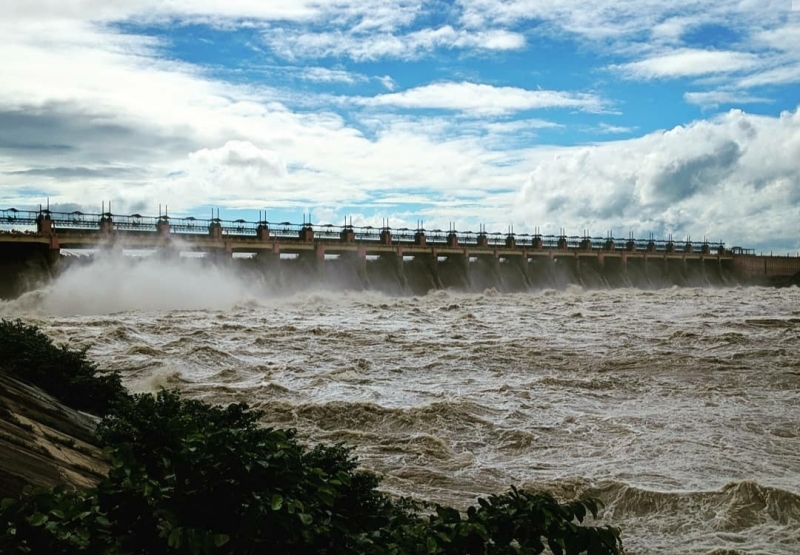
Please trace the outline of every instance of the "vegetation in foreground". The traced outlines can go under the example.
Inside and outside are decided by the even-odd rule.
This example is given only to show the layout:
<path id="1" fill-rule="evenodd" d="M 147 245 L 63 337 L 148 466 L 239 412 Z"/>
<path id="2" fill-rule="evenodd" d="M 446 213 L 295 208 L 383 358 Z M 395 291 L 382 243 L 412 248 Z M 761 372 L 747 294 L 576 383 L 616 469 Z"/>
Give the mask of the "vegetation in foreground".
<path id="1" fill-rule="evenodd" d="M 5 499 L 0 506 L 0 553 L 192 554 L 309 554 L 538 554 L 548 548 L 557 555 L 615 555 L 623 552 L 618 529 L 581 524 L 590 512 L 596 518 L 599 504 L 592 499 L 560 503 L 548 494 L 515 490 L 481 499 L 464 513 L 452 508 L 392 498 L 378 490 L 379 478 L 359 468 L 349 448 L 342 445 L 305 447 L 298 442 L 293 431 L 261 427 L 258 422 L 262 414 L 241 403 L 220 407 L 181 398 L 176 392 L 127 396 L 117 374 L 101 374 L 85 357 L 85 352 L 56 346 L 37 329 L 19 322 L 1 321 L 0 326 L 0 370 L 35 383 L 70 405 L 77 406 L 84 387 L 93 411 L 105 415 L 97 431 L 112 463 L 112 471 L 93 491 L 27 490 L 20 499 Z M 45 368 L 58 376 L 46 378 Z"/>

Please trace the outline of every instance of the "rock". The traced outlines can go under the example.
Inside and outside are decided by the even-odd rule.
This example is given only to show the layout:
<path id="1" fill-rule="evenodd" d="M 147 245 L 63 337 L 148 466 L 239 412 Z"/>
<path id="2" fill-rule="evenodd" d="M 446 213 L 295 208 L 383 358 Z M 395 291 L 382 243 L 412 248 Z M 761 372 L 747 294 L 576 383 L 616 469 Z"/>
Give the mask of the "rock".
<path id="1" fill-rule="evenodd" d="M 102 452 L 102 447 L 94 432 L 98 419 L 93 416 L 71 409 L 40 389 L 0 373 L 0 497 L 18 497 L 23 487 L 28 484 L 36 486 L 48 487 L 63 485 L 69 488 L 85 489 L 94 486 L 107 474 L 109 467 Z"/>

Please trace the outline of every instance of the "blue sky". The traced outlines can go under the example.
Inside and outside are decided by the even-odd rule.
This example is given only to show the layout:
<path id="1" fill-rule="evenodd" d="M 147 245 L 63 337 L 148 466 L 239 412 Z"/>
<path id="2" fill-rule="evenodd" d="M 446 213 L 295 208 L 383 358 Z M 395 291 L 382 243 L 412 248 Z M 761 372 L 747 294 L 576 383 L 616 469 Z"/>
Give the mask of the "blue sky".
<path id="1" fill-rule="evenodd" d="M 340 223 L 349 215 L 355 224 L 412 227 L 421 219 L 427 228 L 477 229 L 556 232 L 650 236 L 702 237 L 765 250 L 799 251 L 800 247 L 800 11 L 790 0 L 671 1 L 455 0 L 449 2 L 406 0 L 225 0 L 63 0 L 11 0 L 0 5 L 0 206 L 36 206 L 48 195 L 53 205 L 92 211 L 109 199 L 118 213 L 156 214 L 160 203 L 177 215 L 205 215 L 218 206 L 224 218 L 254 218 L 264 209 L 269 220 L 301 222 L 305 213 L 316 223 Z"/>

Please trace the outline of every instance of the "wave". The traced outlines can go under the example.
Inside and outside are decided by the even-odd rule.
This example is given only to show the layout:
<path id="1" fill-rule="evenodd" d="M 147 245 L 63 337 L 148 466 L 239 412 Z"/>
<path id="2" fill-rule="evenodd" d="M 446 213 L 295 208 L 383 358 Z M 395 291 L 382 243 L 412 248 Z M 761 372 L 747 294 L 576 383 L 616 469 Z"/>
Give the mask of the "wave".
<path id="1" fill-rule="evenodd" d="M 127 379 L 125 382 L 127 388 L 134 393 L 156 393 L 162 389 L 174 389 L 186 383 L 179 371 L 166 369 L 162 367 L 154 371 L 150 371 L 145 375 L 138 375 L 132 379 Z"/>
<path id="2" fill-rule="evenodd" d="M 224 351 L 205 345 L 196 346 L 189 350 L 184 356 L 184 360 L 189 361 L 204 367 L 213 368 L 220 366 L 242 366 L 243 364 L 239 358 Z"/>
<path id="3" fill-rule="evenodd" d="M 157 357 L 163 355 L 163 351 L 160 350 L 147 345 L 136 345 L 128 348 L 125 352 L 126 355 L 131 356 L 140 356 Z"/>
<path id="4" fill-rule="evenodd" d="M 760 318 L 756 319 L 747 319 L 744 321 L 746 325 L 755 327 L 770 328 L 780 328 L 789 327 L 797 325 L 800 325 L 800 318 L 788 318 L 784 319 L 768 318 Z"/>
<path id="5" fill-rule="evenodd" d="M 631 554 L 730 553 L 798 555 L 797 496 L 752 482 L 736 482 L 717 491 L 651 491 L 639 485 L 717 484 L 720 476 L 750 476 L 786 488 L 798 476 L 795 454 L 798 435 L 794 411 L 798 383 L 797 290 L 741 289 L 734 304 L 729 293 L 710 290 L 600 291 L 577 287 L 532 294 L 438 292 L 426 297 L 401 297 L 333 291 L 260 299 L 256 311 L 242 295 L 230 310 L 126 312 L 113 316 L 26 315 L 57 340 L 93 347 L 89 354 L 103 369 L 121 369 L 126 385 L 137 391 L 154 391 L 165 385 L 217 403 L 244 401 L 265 411 L 264 424 L 298 428 L 305 441 L 347 441 L 370 468 L 385 476 L 386 491 L 461 505 L 527 480 L 567 496 L 593 493 L 606 501 L 606 522 L 621 527 Z M 43 301 L 44 291 L 16 301 L 27 308 Z M 562 477 L 571 473 L 585 473 L 591 478 L 571 482 Z"/>
<path id="6" fill-rule="evenodd" d="M 630 389 L 633 384 L 629 378 L 624 379 L 612 379 L 606 376 L 600 377 L 576 378 L 564 378 L 552 376 L 546 376 L 535 381 L 537 385 L 558 389 L 576 389 L 598 391 L 602 391 L 618 389 Z"/>
<path id="7" fill-rule="evenodd" d="M 580 478 L 570 478 L 535 484 L 525 484 L 526 488 L 547 490 L 564 499 L 592 497 L 601 499 L 605 506 L 601 514 L 602 522 L 609 522 L 621 527 L 629 555 L 690 553 L 715 554 L 739 553 L 744 554 L 764 553 L 794 555 L 800 545 L 800 497 L 797 493 L 747 480 L 731 482 L 716 491 L 656 491 L 616 481 L 594 482 Z"/>
<path id="8" fill-rule="evenodd" d="M 277 403 L 270 405 L 268 419 L 278 423 L 306 424 L 304 426 L 328 431 L 339 429 L 353 430 L 380 431 L 393 435 L 400 433 L 430 433 L 436 435 L 446 434 L 451 435 L 477 428 L 492 429 L 493 425 L 480 415 L 488 409 L 475 403 L 467 402 L 437 402 L 416 408 L 387 408 L 374 403 L 360 402 L 333 401 L 324 403 L 307 403 L 299 404 Z"/>
<path id="9" fill-rule="evenodd" d="M 0 317 L 16 317 L 25 316 L 29 317 L 40 316 L 47 314 L 42 308 L 43 302 L 47 294 L 47 288 L 26 292 L 15 299 L 9 300 L 0 300 Z"/>
<path id="10" fill-rule="evenodd" d="M 719 530 L 741 530 L 768 522 L 781 526 L 800 523 L 800 495 L 783 489 L 762 485 L 754 481 L 745 480 L 728 483 L 719 490 L 695 492 L 667 492 L 650 490 L 617 482 L 608 482 L 596 487 L 588 487 L 584 493 L 598 496 L 606 502 L 606 515 L 617 518 L 642 517 L 657 514 L 686 514 L 704 515 L 713 528 Z"/>

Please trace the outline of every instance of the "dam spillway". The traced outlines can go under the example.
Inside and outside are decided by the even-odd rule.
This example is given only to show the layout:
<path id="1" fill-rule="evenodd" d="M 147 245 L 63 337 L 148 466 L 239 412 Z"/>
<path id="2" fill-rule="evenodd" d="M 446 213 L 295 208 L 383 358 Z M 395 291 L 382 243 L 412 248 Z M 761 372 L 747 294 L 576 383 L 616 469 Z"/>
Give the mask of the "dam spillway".
<path id="1" fill-rule="evenodd" d="M 800 273 L 800 257 L 759 256 L 740 248 L 728 249 L 721 243 L 626 238 L 553 235 L 449 231 L 282 223 L 237 220 L 128 216 L 0 209 L 0 226 L 13 229 L 0 231 L 0 261 L 7 279 L 0 296 L 9 297 L 34 279 L 14 279 L 39 269 L 52 274 L 59 269 L 62 249 L 90 249 L 108 256 L 127 250 L 149 250 L 164 258 L 176 258 L 188 253 L 203 258 L 202 264 L 227 265 L 276 289 L 291 290 L 313 287 L 378 290 L 391 294 L 423 294 L 435 289 L 519 291 L 562 287 L 573 283 L 586 287 L 648 287 L 752 284 L 775 285 L 792 283 Z M 253 256 L 247 259 L 238 258 L 243 252 Z"/>

